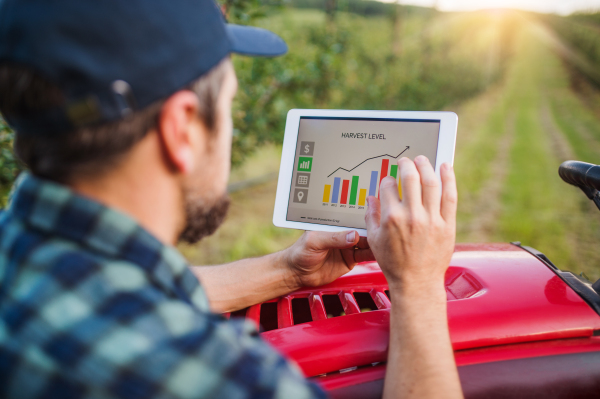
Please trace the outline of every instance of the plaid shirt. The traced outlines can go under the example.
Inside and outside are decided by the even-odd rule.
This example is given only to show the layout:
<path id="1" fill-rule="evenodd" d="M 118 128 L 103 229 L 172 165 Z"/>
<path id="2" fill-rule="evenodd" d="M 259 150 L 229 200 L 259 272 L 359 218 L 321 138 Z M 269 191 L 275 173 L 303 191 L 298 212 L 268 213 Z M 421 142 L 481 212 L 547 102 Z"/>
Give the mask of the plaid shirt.
<path id="1" fill-rule="evenodd" d="M 183 258 L 173 247 L 165 246 L 127 216 L 77 194 L 63 186 L 25 174 L 19 179 L 9 208 L 0 217 L 0 397 L 5 398 L 229 398 L 304 398 L 325 396 L 320 388 L 304 379 L 298 370 L 258 337 L 254 328 L 249 322 L 225 320 L 222 316 L 211 313 L 206 295 Z"/>

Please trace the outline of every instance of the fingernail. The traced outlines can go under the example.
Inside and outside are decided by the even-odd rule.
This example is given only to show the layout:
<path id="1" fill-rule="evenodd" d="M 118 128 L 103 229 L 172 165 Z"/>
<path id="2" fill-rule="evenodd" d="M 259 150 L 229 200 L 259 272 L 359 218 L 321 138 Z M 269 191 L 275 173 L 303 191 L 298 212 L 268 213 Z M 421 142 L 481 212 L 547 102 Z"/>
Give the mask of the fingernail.
<path id="1" fill-rule="evenodd" d="M 353 231 L 347 234 L 347 242 L 349 243 L 353 243 L 355 240 L 355 232 Z"/>
<path id="2" fill-rule="evenodd" d="M 425 161 L 425 157 L 422 155 L 420 155 L 416 157 L 414 161 L 416 162 L 414 163 L 420 163 Z"/>

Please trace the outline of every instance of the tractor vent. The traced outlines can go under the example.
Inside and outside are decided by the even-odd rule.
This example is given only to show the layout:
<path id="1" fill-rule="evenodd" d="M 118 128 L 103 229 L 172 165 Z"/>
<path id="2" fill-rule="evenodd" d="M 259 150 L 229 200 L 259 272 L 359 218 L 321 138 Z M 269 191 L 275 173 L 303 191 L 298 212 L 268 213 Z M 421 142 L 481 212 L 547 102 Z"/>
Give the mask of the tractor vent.
<path id="1" fill-rule="evenodd" d="M 336 317 L 345 315 L 344 309 L 338 295 L 322 295 L 323 302 L 325 309 L 327 317 L 328 318 Z"/>
<path id="2" fill-rule="evenodd" d="M 365 292 L 354 292 L 354 296 L 361 312 L 367 312 L 371 311 L 376 310 L 378 309 L 370 294 Z"/>
<path id="3" fill-rule="evenodd" d="M 277 302 L 268 302 L 262 304 L 260 308 L 260 323 L 262 331 L 269 331 L 274 330 L 278 328 L 277 307 Z"/>
<path id="4" fill-rule="evenodd" d="M 294 325 L 300 324 L 313 321 L 309 302 L 308 298 L 295 298 L 291 300 L 292 304 L 292 312 L 294 323 Z"/>

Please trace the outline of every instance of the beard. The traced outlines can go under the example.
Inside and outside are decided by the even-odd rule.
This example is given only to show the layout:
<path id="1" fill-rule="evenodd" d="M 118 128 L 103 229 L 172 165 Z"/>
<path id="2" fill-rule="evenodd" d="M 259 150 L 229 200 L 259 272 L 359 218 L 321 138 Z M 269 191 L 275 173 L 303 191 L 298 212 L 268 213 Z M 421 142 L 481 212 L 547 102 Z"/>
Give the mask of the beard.
<path id="1" fill-rule="evenodd" d="M 230 199 L 228 195 L 224 194 L 212 200 L 207 200 L 200 195 L 194 190 L 184 187 L 183 192 L 186 222 L 185 220 L 185 226 L 179 237 L 179 241 L 190 244 L 194 244 L 200 241 L 204 237 L 212 235 L 223 222 L 227 214 L 230 203 Z"/>

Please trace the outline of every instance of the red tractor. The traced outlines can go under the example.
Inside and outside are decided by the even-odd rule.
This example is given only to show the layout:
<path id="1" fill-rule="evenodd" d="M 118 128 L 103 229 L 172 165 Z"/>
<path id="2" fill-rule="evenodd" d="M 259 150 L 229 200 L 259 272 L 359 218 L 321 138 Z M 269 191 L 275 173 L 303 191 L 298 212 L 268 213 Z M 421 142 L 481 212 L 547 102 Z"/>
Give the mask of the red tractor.
<path id="1" fill-rule="evenodd" d="M 559 269 L 541 252 L 517 242 L 507 244 L 457 244 L 445 279 L 450 333 L 464 394 L 468 398 L 600 398 L 600 280 L 594 284 L 582 277 Z M 252 320 L 261 326 L 263 338 L 296 362 L 307 376 L 317 381 L 334 398 L 378 398 L 382 396 L 388 346 L 390 300 L 387 282 L 377 263 L 367 262 L 356 266 L 352 272 L 325 286 L 299 290 L 291 294 L 233 313 L 231 317 L 242 316 Z M 600 207 L 600 166 L 573 161 L 562 164 L 558 172 L 565 181 L 580 188 Z"/>

